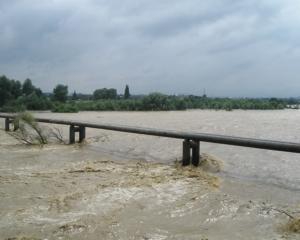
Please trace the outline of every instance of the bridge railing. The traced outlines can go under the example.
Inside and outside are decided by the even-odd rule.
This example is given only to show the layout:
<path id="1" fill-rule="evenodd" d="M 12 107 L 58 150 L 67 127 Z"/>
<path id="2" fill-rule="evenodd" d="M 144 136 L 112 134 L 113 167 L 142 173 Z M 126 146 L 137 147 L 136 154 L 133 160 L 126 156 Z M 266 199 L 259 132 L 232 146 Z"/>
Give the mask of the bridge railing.
<path id="1" fill-rule="evenodd" d="M 295 153 L 300 153 L 300 144 L 298 143 L 279 141 L 270 140 L 239 137 L 222 135 L 181 131 L 167 130 L 148 128 L 136 127 L 111 124 L 98 124 L 78 121 L 62 120 L 56 119 L 34 118 L 37 122 L 53 124 L 68 125 L 69 127 L 69 143 L 71 144 L 75 143 L 75 133 L 79 131 L 79 142 L 84 141 L 86 134 L 86 128 L 90 128 L 107 130 L 131 133 L 155 136 L 170 138 L 183 139 L 183 150 L 182 165 L 188 165 L 191 163 L 196 166 L 199 164 L 200 141 L 205 142 L 229 145 L 271 150 Z M 0 114 L 0 118 L 5 118 L 5 130 L 10 131 L 10 124 L 13 124 L 16 117 L 16 115 L 8 114 Z"/>

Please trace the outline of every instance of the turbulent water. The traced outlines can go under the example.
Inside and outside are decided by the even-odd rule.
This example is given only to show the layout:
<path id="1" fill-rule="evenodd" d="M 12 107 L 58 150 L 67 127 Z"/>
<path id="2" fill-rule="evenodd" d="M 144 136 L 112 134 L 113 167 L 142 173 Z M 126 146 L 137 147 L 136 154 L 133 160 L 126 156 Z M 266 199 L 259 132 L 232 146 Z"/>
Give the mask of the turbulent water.
<path id="1" fill-rule="evenodd" d="M 199 169 L 189 168 L 183 169 L 174 163 L 182 158 L 182 140 L 91 129 L 87 129 L 86 143 L 73 145 L 50 144 L 42 148 L 38 146 L 23 146 L 3 131 L 0 132 L 0 230 L 2 239 L 172 239 L 300 239 L 300 235 L 286 231 L 285 225 L 289 220 L 289 216 L 298 217 L 300 210 L 300 155 L 296 154 L 229 146 L 217 144 L 201 143 L 201 152 L 206 161 Z M 181 130 L 296 142 L 300 142 L 300 110 L 262 111 L 196 111 L 156 112 L 83 112 L 75 114 L 33 113 L 37 116 L 47 118 L 66 119 L 96 123 L 105 123 L 175 130 Z M 68 128 L 63 126 L 56 126 L 62 130 L 67 141 Z M 42 125 L 49 128 L 54 126 Z"/>

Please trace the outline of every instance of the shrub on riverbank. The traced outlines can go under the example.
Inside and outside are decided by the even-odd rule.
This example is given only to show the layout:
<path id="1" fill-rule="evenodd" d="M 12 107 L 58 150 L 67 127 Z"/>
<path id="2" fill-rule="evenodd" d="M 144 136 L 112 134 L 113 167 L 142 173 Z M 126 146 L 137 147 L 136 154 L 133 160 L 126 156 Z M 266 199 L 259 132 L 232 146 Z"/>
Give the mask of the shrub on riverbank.
<path id="1" fill-rule="evenodd" d="M 229 111 L 237 109 L 250 110 L 265 110 L 284 109 L 286 106 L 285 102 L 281 100 L 276 101 L 267 99 L 240 99 L 218 98 L 203 98 L 191 96 L 192 97 L 183 97 L 171 96 L 155 93 L 136 99 L 87 100 L 70 101 L 66 103 L 54 103 L 46 98 L 39 98 L 35 96 L 27 97 L 21 97 L 16 101 L 9 102 L 0 109 L 3 112 L 18 112 L 26 110 L 51 110 L 53 112 L 67 112 L 90 111 L 166 111 L 175 110 L 198 109 L 204 109 L 225 110 Z"/>
<path id="2" fill-rule="evenodd" d="M 230 111 L 235 109 L 254 110 L 254 109 L 263 110 L 284 109 L 286 105 L 283 100 L 261 99 L 240 99 L 218 98 L 207 98 L 191 96 L 187 97 L 169 96 L 158 93 L 154 93 L 140 98 L 132 99 L 99 100 L 95 101 L 91 100 L 83 101 L 84 100 L 74 101 L 73 103 L 79 111 L 164 111 L 175 110 L 198 109 L 206 109 L 225 110 Z"/>
<path id="3" fill-rule="evenodd" d="M 0 111 L 3 112 L 14 113 L 18 112 L 22 112 L 26 110 L 26 106 L 22 104 L 20 104 L 15 101 L 12 101 L 8 103 L 2 107 L 1 107 Z"/>
<path id="4" fill-rule="evenodd" d="M 19 141 L 26 144 L 39 144 L 43 145 L 48 143 L 48 139 L 47 135 L 35 120 L 32 114 L 31 114 L 27 112 L 23 112 L 23 113 L 18 114 L 14 120 L 14 130 L 13 132 L 9 132 L 10 135 Z"/>
<path id="5" fill-rule="evenodd" d="M 79 111 L 77 105 L 76 105 L 73 103 L 65 103 L 67 104 L 60 103 L 57 103 L 53 104 L 53 106 L 51 110 L 52 112 L 63 113 L 75 113 Z"/>
<path id="6" fill-rule="evenodd" d="M 48 144 L 49 142 L 53 142 L 57 143 L 57 142 L 65 144 L 66 143 L 63 137 L 62 130 L 56 127 L 52 128 L 45 126 L 41 127 L 32 114 L 28 112 L 22 112 L 17 114 L 13 121 L 14 129 L 13 131 L 8 131 L 7 133 L 14 138 L 20 142 L 24 144 L 33 145 L 37 144 L 40 145 Z"/>

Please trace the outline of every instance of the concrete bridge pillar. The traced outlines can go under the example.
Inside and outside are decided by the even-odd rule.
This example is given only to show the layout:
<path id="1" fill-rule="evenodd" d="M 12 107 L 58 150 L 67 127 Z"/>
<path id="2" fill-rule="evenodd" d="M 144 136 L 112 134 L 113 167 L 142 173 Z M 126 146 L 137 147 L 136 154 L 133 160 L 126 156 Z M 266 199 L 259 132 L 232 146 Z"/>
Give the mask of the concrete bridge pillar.
<path id="1" fill-rule="evenodd" d="M 183 142 L 183 152 L 182 165 L 185 166 L 192 164 L 192 165 L 197 166 L 199 165 L 200 159 L 200 142 L 198 141 L 186 139 Z"/>
<path id="2" fill-rule="evenodd" d="M 70 125 L 69 134 L 69 142 L 70 144 L 74 144 L 75 142 L 75 133 L 78 132 L 79 132 L 79 142 L 82 142 L 85 138 L 86 134 L 86 130 L 84 126 L 80 126 Z"/>

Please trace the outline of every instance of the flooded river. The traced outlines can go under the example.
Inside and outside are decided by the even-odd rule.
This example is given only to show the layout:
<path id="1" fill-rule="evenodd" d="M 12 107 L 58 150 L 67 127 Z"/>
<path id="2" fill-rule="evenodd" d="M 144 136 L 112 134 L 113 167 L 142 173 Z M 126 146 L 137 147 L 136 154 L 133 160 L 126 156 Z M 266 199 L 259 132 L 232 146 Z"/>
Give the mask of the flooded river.
<path id="1" fill-rule="evenodd" d="M 199 168 L 182 168 L 177 162 L 181 160 L 182 148 L 182 140 L 132 134 L 93 129 L 87 129 L 85 143 L 72 145 L 52 143 L 43 147 L 22 145 L 4 131 L 0 131 L 0 239 L 158 239 L 300 239 L 300 235 L 287 231 L 286 225 L 291 217 L 300 217 L 300 154 L 295 154 L 206 143 L 200 143 L 200 151 L 204 160 Z M 46 112 L 34 113 L 34 116 L 57 119 L 66 119 L 96 123 L 104 123 L 175 130 L 180 130 L 295 142 L 300 142 L 300 110 L 252 111 L 214 111 L 192 110 L 171 112 L 82 112 L 74 114 L 58 114 Z M 56 125 L 62 132 L 66 141 L 68 140 L 68 127 Z M 4 120 L 0 119 L 0 126 L 3 130 Z M 43 124 L 44 127 L 55 127 Z"/>

